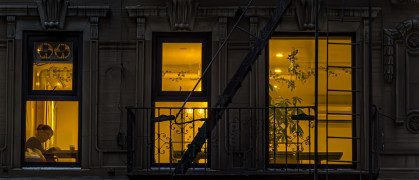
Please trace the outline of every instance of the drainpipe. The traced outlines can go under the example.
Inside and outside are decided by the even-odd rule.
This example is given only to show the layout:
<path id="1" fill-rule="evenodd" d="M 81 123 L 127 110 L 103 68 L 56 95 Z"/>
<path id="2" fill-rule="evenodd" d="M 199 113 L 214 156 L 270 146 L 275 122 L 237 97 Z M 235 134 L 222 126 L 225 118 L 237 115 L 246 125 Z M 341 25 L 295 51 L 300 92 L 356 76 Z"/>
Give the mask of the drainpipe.
<path id="1" fill-rule="evenodd" d="M 315 133 L 315 140 L 314 149 L 315 153 L 314 158 L 315 162 L 314 167 L 314 180 L 318 180 L 319 179 L 318 174 L 318 127 L 318 73 L 318 39 L 319 31 L 318 33 L 319 23 L 318 25 L 319 17 L 319 11 L 318 13 L 319 5 L 319 0 L 316 0 L 315 9 Z"/>
<path id="2" fill-rule="evenodd" d="M 7 103 L 8 103 L 8 96 L 9 90 L 7 89 L 11 87 L 8 87 L 9 83 L 9 54 L 7 54 L 6 57 L 6 71 L 5 75 L 6 79 L 6 90 L 5 94 L 6 100 L 5 110 L 6 114 L 5 123 L 5 132 L 4 143 L 3 147 L 0 148 L 1 155 L 0 156 L 0 166 L 3 166 L 3 154 L 6 148 L 7 148 L 7 144 L 8 130 L 9 112 L 8 114 L 9 107 Z M 9 52 L 8 49 L 10 48 L 7 46 L 9 40 L 7 40 L 6 45 L 7 49 L 7 53 Z"/>
<path id="3" fill-rule="evenodd" d="M 368 65 L 368 84 L 369 82 L 368 93 L 369 97 L 368 101 L 368 105 L 369 113 L 368 111 L 369 117 L 369 141 L 368 139 L 369 145 L 369 155 L 368 159 L 369 163 L 369 179 L 371 180 L 373 177 L 373 170 L 372 149 L 372 142 L 373 116 L 372 111 L 373 113 L 372 98 L 372 48 L 372 0 L 369 0 L 369 24 L 368 22 L 369 28 L 369 40 Z"/>

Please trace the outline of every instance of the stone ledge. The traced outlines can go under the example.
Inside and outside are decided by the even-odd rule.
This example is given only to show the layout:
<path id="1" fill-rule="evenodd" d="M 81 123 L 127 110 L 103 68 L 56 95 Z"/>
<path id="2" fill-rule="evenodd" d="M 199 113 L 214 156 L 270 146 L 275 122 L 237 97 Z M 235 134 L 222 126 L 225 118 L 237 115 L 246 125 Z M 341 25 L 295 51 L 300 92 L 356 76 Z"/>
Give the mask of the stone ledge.
<path id="1" fill-rule="evenodd" d="M 68 11 L 67 16 L 75 16 L 94 17 L 105 17 L 108 15 L 110 8 L 109 6 L 68 6 Z M 0 16 L 39 16 L 38 9 L 36 5 L 0 5 Z"/>

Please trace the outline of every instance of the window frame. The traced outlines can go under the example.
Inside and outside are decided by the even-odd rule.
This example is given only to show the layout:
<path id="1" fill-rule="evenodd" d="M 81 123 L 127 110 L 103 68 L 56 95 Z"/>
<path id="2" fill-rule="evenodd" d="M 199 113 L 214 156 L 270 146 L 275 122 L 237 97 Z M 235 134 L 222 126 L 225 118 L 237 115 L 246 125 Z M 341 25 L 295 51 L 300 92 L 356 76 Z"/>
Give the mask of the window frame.
<path id="1" fill-rule="evenodd" d="M 315 164 L 270 164 L 269 161 L 269 113 L 266 113 L 265 122 L 265 146 L 264 144 L 265 152 L 265 163 L 266 167 L 271 168 L 310 168 Z M 269 108 L 269 64 L 270 60 L 269 55 L 269 42 L 264 49 L 266 50 L 265 57 L 265 106 Z M 319 32 L 319 37 L 328 37 L 344 36 L 351 37 L 351 41 L 352 43 L 356 41 L 356 32 L 334 32 L 330 33 L 323 32 Z M 277 32 L 273 33 L 272 37 L 309 37 L 314 35 L 309 32 Z M 330 164 L 326 165 L 319 162 L 319 168 L 327 168 L 325 167 L 334 168 L 355 169 L 358 167 L 357 163 L 347 164 Z M 362 153 L 363 152 L 358 150 L 356 139 L 352 139 L 352 161 L 356 161 L 359 155 L 358 153 Z M 352 118 L 352 137 L 356 137 L 358 129 L 359 118 L 353 115 Z M 352 92 L 352 112 L 354 115 L 357 111 L 357 104 L 362 102 L 357 100 L 357 96 L 356 92 Z M 351 51 L 352 56 L 351 61 L 352 67 L 356 67 L 357 56 L 356 46 L 352 46 Z M 357 76 L 356 69 L 352 69 L 352 90 L 355 90 L 357 87 Z"/>
<path id="2" fill-rule="evenodd" d="M 82 100 L 82 90 L 81 86 L 82 80 L 82 73 L 83 41 L 83 32 L 49 32 L 27 31 L 23 31 L 22 71 L 22 104 L 21 137 L 21 167 L 81 167 L 82 157 Z M 78 101 L 78 149 L 76 162 L 25 162 L 26 125 L 26 101 Z M 33 76 L 33 51 L 35 41 L 60 42 L 73 42 L 73 85 L 72 90 L 32 90 Z"/>
<path id="3" fill-rule="evenodd" d="M 23 72 L 28 74 L 24 74 L 27 83 L 24 83 L 25 87 L 23 88 L 27 91 L 27 95 L 42 95 L 46 96 L 51 95 L 76 96 L 80 93 L 78 90 L 80 85 L 81 79 L 80 75 L 81 73 L 80 63 L 78 62 L 81 56 L 80 52 L 78 51 L 82 45 L 80 37 L 77 37 L 77 33 L 71 32 L 66 33 L 64 36 L 57 32 L 53 33 L 51 32 L 47 33 L 49 34 L 32 32 L 24 33 L 24 37 L 25 41 L 23 55 L 24 63 L 24 70 Z M 38 41 L 53 42 L 73 42 L 73 75 L 72 90 L 33 90 L 33 81 L 30 79 L 33 79 L 33 65 L 34 59 L 29 57 L 28 58 L 28 53 L 32 55 L 34 47 L 34 43 Z"/>
<path id="4" fill-rule="evenodd" d="M 184 102 L 191 91 L 162 91 L 162 46 L 163 42 L 182 43 L 202 43 L 202 74 L 212 58 L 212 34 L 209 32 L 153 32 L 152 48 L 153 60 L 152 67 L 152 85 L 151 94 L 152 94 L 151 103 L 152 107 L 155 107 L 156 102 Z M 211 67 L 205 75 L 201 74 L 202 80 L 201 79 L 202 91 L 198 92 L 194 91 L 191 96 L 188 102 L 207 102 L 209 112 L 210 103 Z M 170 163 L 156 163 L 154 154 L 155 152 L 155 141 L 153 140 L 152 145 L 150 151 L 151 166 L 170 166 Z M 207 166 L 211 164 L 211 145 L 209 140 L 207 143 L 207 158 L 206 163 Z M 155 129 L 155 123 L 151 123 L 151 136 L 154 140 Z M 151 118 L 154 118 L 156 108 L 151 111 Z M 204 167 L 205 164 L 196 164 L 197 167 Z"/>
<path id="5" fill-rule="evenodd" d="M 162 42 L 181 43 L 202 43 L 202 73 L 203 73 L 208 64 L 210 60 L 211 54 L 211 33 L 201 32 L 197 33 L 183 32 L 178 32 L 176 33 L 153 33 L 153 92 L 153 97 L 157 100 L 172 100 L 174 101 L 179 100 L 184 101 L 185 99 L 181 97 L 187 97 L 191 91 L 162 91 Z M 203 99 L 208 100 L 208 90 L 210 86 L 210 75 L 208 71 L 204 78 L 202 75 L 201 73 L 202 80 L 201 82 L 202 88 L 201 86 L 202 91 L 194 91 L 191 96 L 191 100 L 201 100 Z"/>

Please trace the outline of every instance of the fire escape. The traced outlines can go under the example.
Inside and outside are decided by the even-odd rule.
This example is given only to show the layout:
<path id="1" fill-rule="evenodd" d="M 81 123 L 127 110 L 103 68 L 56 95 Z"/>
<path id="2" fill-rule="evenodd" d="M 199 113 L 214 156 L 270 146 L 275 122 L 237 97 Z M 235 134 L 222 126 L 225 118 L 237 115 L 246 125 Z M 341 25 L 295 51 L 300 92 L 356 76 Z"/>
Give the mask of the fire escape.
<path id="1" fill-rule="evenodd" d="M 203 120 L 204 122 L 183 154 L 181 158 L 177 163 L 172 172 L 173 176 L 185 174 L 194 162 L 201 151 L 211 133 L 231 102 L 233 97 L 240 88 L 244 79 L 251 70 L 252 66 L 257 59 L 261 52 L 266 46 L 271 36 L 291 2 L 291 0 L 280 0 L 272 15 L 262 30 L 256 36 L 238 25 L 245 15 L 253 0 L 250 0 L 235 24 L 211 60 L 193 89 L 177 113 L 170 115 L 161 115 L 153 119 L 154 122 L 172 121 L 178 118 L 181 114 L 192 93 L 205 75 L 216 58 L 226 44 L 234 30 L 239 30 L 247 33 L 255 38 L 256 40 L 248 53 L 231 79 L 213 107 L 208 114 L 208 118 Z M 317 117 L 318 113 L 318 65 L 318 38 L 319 34 L 318 29 L 318 10 L 316 13 L 316 25 L 315 29 L 316 43 L 315 71 L 316 97 L 314 111 L 314 116 L 310 115 L 298 116 L 293 117 L 293 119 L 308 120 L 313 120 L 315 124 L 314 133 L 315 138 L 314 147 L 314 179 L 318 179 L 320 167 L 318 153 L 318 121 Z M 354 20 L 344 18 L 343 10 L 344 0 L 342 0 L 342 13 L 340 18 L 331 18 L 327 17 L 327 29 L 326 33 L 327 39 L 327 50 L 329 50 L 329 46 L 337 45 L 358 47 L 362 45 L 362 42 L 350 43 L 335 43 L 329 40 L 329 22 L 359 22 L 363 28 L 363 19 Z M 329 139 L 353 139 L 360 144 L 361 137 L 342 137 L 328 136 L 327 124 L 329 115 L 339 115 L 359 117 L 363 113 L 353 114 L 341 114 L 328 111 L 326 103 L 326 145 Z M 127 154 L 128 173 L 132 173 L 133 155 L 133 137 L 128 135 L 128 156 Z M 135 114 L 132 110 L 136 107 L 127 107 L 127 116 L 128 122 L 127 130 L 128 134 L 132 134 L 133 130 L 132 122 L 135 123 Z M 329 65 L 329 62 L 327 58 L 327 72 L 331 69 L 335 68 L 354 69 L 362 69 L 362 67 L 344 66 L 346 67 Z M 372 143 L 369 143 L 370 147 L 367 148 L 370 150 L 369 159 L 369 178 L 372 179 Z M 330 92 L 339 92 L 360 93 L 362 90 L 349 90 L 331 89 L 327 88 L 327 94 Z M 326 180 L 329 177 L 327 165 L 336 161 L 329 161 L 327 157 L 326 164 Z M 351 163 L 360 164 L 364 161 L 360 160 L 349 161 Z M 319 9 L 319 0 L 315 0 L 316 9 Z M 372 133 L 372 124 L 369 124 L 369 132 Z M 359 178 L 363 177 L 360 170 L 360 174 Z M 371 1 L 369 11 L 371 14 Z M 371 15 L 370 13 L 369 25 L 371 21 Z M 371 45 L 371 34 L 369 41 Z M 327 2 L 327 11 L 329 6 Z M 368 61 L 371 62 L 371 56 Z M 369 118 L 372 119 L 372 113 Z M 370 133 L 369 137 L 373 137 Z M 369 142 L 373 140 L 369 138 Z M 371 98 L 368 102 L 371 103 Z M 145 115 L 150 116 L 151 114 Z"/>

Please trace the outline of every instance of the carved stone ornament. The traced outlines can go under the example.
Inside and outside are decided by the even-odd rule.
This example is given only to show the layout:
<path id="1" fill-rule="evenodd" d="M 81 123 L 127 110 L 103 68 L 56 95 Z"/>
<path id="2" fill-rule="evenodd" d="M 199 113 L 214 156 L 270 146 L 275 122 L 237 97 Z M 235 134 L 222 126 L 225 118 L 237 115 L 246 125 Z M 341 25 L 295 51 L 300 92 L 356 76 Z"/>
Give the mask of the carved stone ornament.
<path id="1" fill-rule="evenodd" d="M 69 4 L 68 1 L 60 0 L 38 0 L 37 2 L 36 0 L 41 23 L 43 28 L 48 29 L 62 29 L 64 26 L 65 19 L 67 12 L 67 8 Z"/>
<path id="2" fill-rule="evenodd" d="M 419 115 L 418 113 L 414 113 L 414 114 L 409 115 L 407 120 L 406 127 L 411 133 L 413 133 L 418 134 L 419 132 Z"/>
<path id="3" fill-rule="evenodd" d="M 411 49 L 418 49 L 419 47 L 419 33 L 417 32 L 413 32 L 409 34 L 408 34 L 406 38 L 406 42 L 405 42 L 408 48 L 409 47 Z"/>
<path id="4" fill-rule="evenodd" d="M 170 21 L 170 24 L 173 30 L 191 30 L 193 26 L 195 16 L 197 7 L 197 3 L 192 3 L 192 0 L 173 0 L 167 5 L 168 9 L 168 13 Z"/>
<path id="5" fill-rule="evenodd" d="M 296 0 L 292 2 L 294 2 L 296 14 L 298 21 L 300 29 L 307 30 L 311 30 L 315 29 L 315 17 L 316 13 L 315 4 L 315 0 Z M 318 10 L 319 12 L 319 18 L 321 18 L 320 11 L 321 13 L 322 5 L 324 0 L 320 0 L 319 5 L 320 3 L 320 6 Z M 321 22 L 321 20 L 318 21 Z"/>
<path id="6" fill-rule="evenodd" d="M 406 47 L 410 50 L 419 50 L 419 19 L 410 19 L 401 23 L 394 29 L 384 29 L 384 43 L 383 41 L 384 46 L 383 63 L 384 73 L 384 77 L 387 83 L 392 83 L 394 78 L 394 73 L 395 63 L 394 65 L 395 57 L 395 50 L 394 52 L 395 41 L 401 39 L 405 41 Z"/>

